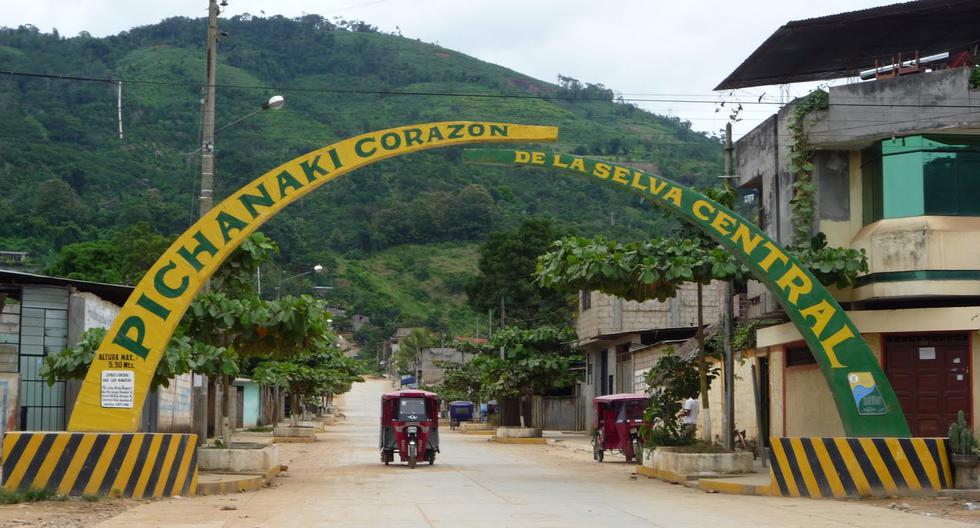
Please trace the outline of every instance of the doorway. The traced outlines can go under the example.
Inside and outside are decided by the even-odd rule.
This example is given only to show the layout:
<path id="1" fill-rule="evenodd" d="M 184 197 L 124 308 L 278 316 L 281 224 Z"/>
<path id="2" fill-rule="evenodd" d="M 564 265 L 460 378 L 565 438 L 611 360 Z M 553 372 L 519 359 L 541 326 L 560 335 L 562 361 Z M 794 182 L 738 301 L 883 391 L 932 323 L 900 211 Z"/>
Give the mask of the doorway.
<path id="1" fill-rule="evenodd" d="M 970 341 L 968 333 L 948 334 L 888 335 L 884 339 L 885 371 L 898 397 L 913 436 L 924 437 L 942 437 L 947 435 L 949 424 L 956 420 L 957 411 L 963 410 L 971 417 Z"/>

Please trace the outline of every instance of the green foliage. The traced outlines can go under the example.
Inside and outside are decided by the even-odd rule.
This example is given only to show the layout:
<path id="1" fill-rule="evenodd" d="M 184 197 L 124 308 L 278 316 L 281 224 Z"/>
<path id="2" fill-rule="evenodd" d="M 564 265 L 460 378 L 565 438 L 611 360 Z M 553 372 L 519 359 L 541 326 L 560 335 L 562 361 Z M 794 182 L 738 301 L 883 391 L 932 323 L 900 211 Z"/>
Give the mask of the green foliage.
<path id="1" fill-rule="evenodd" d="M 360 365 L 352 358 L 347 357 L 329 341 L 322 341 L 309 352 L 297 355 L 292 358 L 262 362 L 255 368 L 252 376 L 255 381 L 261 384 L 286 388 L 296 401 L 310 402 L 317 399 L 347 392 L 353 383 L 362 380 Z"/>
<path id="2" fill-rule="evenodd" d="M 698 361 L 687 361 L 668 350 L 648 372 L 645 377 L 650 393 L 649 406 L 644 414 L 644 425 L 642 434 L 648 447 L 687 445 L 693 443 L 694 439 L 690 432 L 683 431 L 679 418 L 683 401 L 689 398 L 697 398 L 700 392 L 700 382 Z M 708 385 L 718 374 L 718 367 L 706 363 Z"/>
<path id="3" fill-rule="evenodd" d="M 81 280 L 110 283 L 135 284 L 170 244 L 171 239 L 156 232 L 150 224 L 144 222 L 135 224 L 115 232 L 106 239 L 69 244 L 62 247 L 56 261 L 45 269 L 46 274 Z"/>
<path id="4" fill-rule="evenodd" d="M 706 284 L 712 280 L 745 279 L 750 273 L 732 254 L 703 238 L 694 239 L 660 238 L 642 242 L 624 243 L 597 238 L 593 240 L 576 237 L 566 237 L 554 243 L 550 251 L 538 259 L 536 274 L 537 282 L 543 286 L 571 291 L 586 291 L 597 290 L 628 299 L 641 301 L 654 298 L 662 301 L 675 295 L 678 287 L 685 282 L 697 282 Z M 823 284 L 844 287 L 852 285 L 858 275 L 869 270 L 864 250 L 827 247 L 825 236 L 821 233 L 812 238 L 810 247 L 794 247 L 787 250 L 801 261 Z"/>
<path id="5" fill-rule="evenodd" d="M 107 331 L 102 328 L 92 328 L 83 333 L 77 345 L 45 356 L 39 374 L 50 386 L 59 381 L 84 378 L 99 346 Z M 190 372 L 204 372 L 208 365 L 215 362 L 221 363 L 222 349 L 204 348 L 199 345 L 190 343 L 186 338 L 179 337 L 174 339 L 165 351 L 151 381 L 151 388 L 164 387 L 169 386 L 169 380 L 179 375 Z"/>
<path id="6" fill-rule="evenodd" d="M 792 116 L 786 122 L 792 138 L 790 161 L 790 173 L 793 178 L 794 195 L 790 202 L 792 209 L 791 220 L 794 236 L 794 244 L 803 245 L 812 236 L 815 214 L 815 201 L 816 185 L 812 179 L 813 166 L 810 160 L 813 154 L 805 128 L 805 119 L 812 111 L 826 109 L 829 105 L 829 93 L 823 90 L 816 90 L 794 103 Z"/>
<path id="7" fill-rule="evenodd" d="M 655 298 L 662 301 L 676 295 L 677 288 L 685 282 L 708 283 L 712 280 L 724 280 L 744 277 L 749 272 L 732 255 L 706 239 L 657 238 L 642 242 L 624 243 L 598 238 L 593 240 L 577 237 L 567 237 L 553 243 L 550 251 L 539 258 L 536 271 L 537 282 L 544 287 L 557 288 L 569 291 L 598 290 L 627 299 L 640 301 Z"/>
<path id="8" fill-rule="evenodd" d="M 736 322 L 732 338 L 732 349 L 736 351 L 742 351 L 755 348 L 756 344 L 756 333 L 758 329 L 783 323 L 783 320 L 775 319 L 744 319 Z M 723 353 L 723 342 L 724 336 L 722 332 L 716 332 L 707 339 L 705 344 L 706 352 L 710 355 L 717 358 L 721 358 Z"/>
<path id="9" fill-rule="evenodd" d="M 5 504 L 17 504 L 25 502 L 56 501 L 64 501 L 68 497 L 59 495 L 54 491 L 44 488 L 40 489 L 16 490 L 0 489 L 0 503 Z"/>
<path id="10" fill-rule="evenodd" d="M 966 419 L 964 411 L 960 410 L 957 414 L 957 421 L 950 425 L 948 435 L 951 449 L 953 453 L 961 455 L 980 454 L 977 438 L 973 435 L 972 430 Z"/>
<path id="11" fill-rule="evenodd" d="M 199 102 L 206 20 L 172 18 L 104 38 L 55 36 L 30 27 L 0 28 L 0 61 L 6 69 L 165 82 L 124 85 L 124 140 L 116 137 L 114 88 L 105 84 L 10 77 L 0 78 L 0 153 L 0 248 L 27 251 L 42 268 L 80 279 L 135 283 L 165 246 L 132 246 L 146 236 L 119 243 L 114 234 L 142 222 L 169 242 L 196 219 L 197 154 L 185 155 L 199 146 Z M 380 32 L 365 22 L 330 21 L 313 14 L 296 18 L 240 16 L 221 19 L 220 28 L 235 36 L 222 42 L 216 76 L 223 86 L 290 86 L 289 103 L 280 111 L 262 113 L 220 133 L 217 144 L 220 176 L 216 200 L 224 198 L 259 174 L 305 152 L 366 131 L 418 122 L 466 119 L 552 124 L 561 128 L 560 150 L 656 164 L 661 174 L 688 183 L 706 181 L 721 170 L 719 140 L 695 131 L 682 119 L 654 115 L 614 99 L 610 88 L 564 77 L 555 85 L 428 43 Z M 283 246 L 276 262 L 321 262 L 326 252 L 350 263 L 366 257 L 366 265 L 354 270 L 342 306 L 370 316 L 374 327 L 372 346 L 397 327 L 431 321 L 457 332 L 474 328 L 475 314 L 460 293 L 475 270 L 476 254 L 470 249 L 492 230 L 513 228 L 531 214 L 551 217 L 555 230 L 639 239 L 668 225 L 629 195 L 577 178 L 552 179 L 538 169 L 491 168 L 462 164 L 457 147 L 396 158 L 359 170 L 354 177 L 341 178 L 289 208 L 263 228 Z M 430 275 L 412 296 L 387 283 L 395 278 L 378 263 L 388 256 L 381 252 L 414 242 L 441 254 L 453 253 L 466 262 L 448 276 L 440 262 L 418 269 Z M 226 88 L 219 95 L 219 127 L 251 112 L 269 93 L 254 89 Z M 506 99 L 382 95 L 377 92 L 497 93 L 543 97 Z M 113 247 L 142 260 L 128 267 L 114 261 Z M 616 212 L 614 225 L 591 204 Z M 82 248 L 61 249 L 80 242 L 96 245 Z"/>
<path id="12" fill-rule="evenodd" d="M 810 239 L 809 247 L 803 246 L 796 246 L 790 249 L 791 253 L 804 263 L 819 281 L 825 285 L 834 285 L 839 288 L 845 288 L 854 284 L 857 276 L 868 272 L 869 268 L 865 249 L 837 248 L 827 246 L 826 236 L 821 232 Z"/>
<path id="13" fill-rule="evenodd" d="M 443 361 L 435 364 L 444 370 L 442 383 L 433 389 L 438 393 L 441 400 L 447 402 L 463 400 L 468 401 L 478 401 L 481 393 L 483 380 L 481 371 L 478 364 L 471 361 L 466 363 Z"/>
<path id="14" fill-rule="evenodd" d="M 466 289 L 469 304 L 477 313 L 485 313 L 492 309 L 499 314 L 501 300 L 505 301 L 507 319 L 517 326 L 532 327 L 542 324 L 567 324 L 570 315 L 569 302 L 565 295 L 542 287 L 535 283 L 532 276 L 537 258 L 547 252 L 548 248 L 562 233 L 548 220 L 528 219 L 515 229 L 492 233 L 487 242 L 480 247 L 479 274 L 472 279 Z"/>
<path id="15" fill-rule="evenodd" d="M 566 351 L 563 344 L 575 339 L 575 332 L 570 328 L 543 326 L 532 329 L 509 327 L 495 333 L 490 342 L 482 346 L 484 352 L 472 360 L 474 367 L 480 369 L 482 394 L 487 399 L 526 398 L 534 394 L 541 394 L 550 390 L 568 387 L 576 381 L 576 376 L 570 367 L 582 358 Z M 505 348 L 503 359 L 496 351 L 501 347 Z"/>

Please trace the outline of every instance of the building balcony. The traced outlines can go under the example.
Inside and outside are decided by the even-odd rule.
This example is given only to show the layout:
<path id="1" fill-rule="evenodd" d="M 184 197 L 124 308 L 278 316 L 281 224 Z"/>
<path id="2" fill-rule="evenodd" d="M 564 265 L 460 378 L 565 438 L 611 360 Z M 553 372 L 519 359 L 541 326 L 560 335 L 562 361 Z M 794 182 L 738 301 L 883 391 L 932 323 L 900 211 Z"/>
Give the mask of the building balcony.
<path id="1" fill-rule="evenodd" d="M 883 219 L 866 226 L 858 232 L 850 245 L 857 249 L 864 249 L 868 255 L 870 272 L 860 278 L 852 293 L 852 301 L 861 301 L 886 298 L 932 296 L 980 296 L 980 218 L 960 216 L 921 216 L 915 217 Z"/>

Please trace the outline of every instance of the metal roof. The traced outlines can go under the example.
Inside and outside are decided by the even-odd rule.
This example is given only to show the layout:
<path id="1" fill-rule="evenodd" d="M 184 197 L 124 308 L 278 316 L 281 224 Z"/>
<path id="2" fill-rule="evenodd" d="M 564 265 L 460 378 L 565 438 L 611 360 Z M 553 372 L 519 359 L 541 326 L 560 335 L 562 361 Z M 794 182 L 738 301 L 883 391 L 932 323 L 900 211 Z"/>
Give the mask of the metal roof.
<path id="1" fill-rule="evenodd" d="M 403 390 L 389 392 L 382 395 L 382 399 L 404 398 L 402 397 L 411 398 L 416 398 L 420 397 L 431 398 L 438 398 L 437 394 L 432 392 L 416 389 L 401 389 Z"/>
<path id="2" fill-rule="evenodd" d="M 893 56 L 901 53 L 903 60 L 913 58 L 916 51 L 922 56 L 946 52 L 954 53 L 971 49 L 980 42 L 980 0 L 922 0 L 790 22 L 782 26 L 761 45 L 732 73 L 714 89 L 721 90 L 856 76 L 860 70 L 873 67 L 875 59 L 889 64 Z"/>
<path id="3" fill-rule="evenodd" d="M 0 284 L 66 286 L 71 287 L 78 291 L 92 293 L 109 302 L 122 306 L 134 290 L 134 286 L 129 286 L 103 283 L 48 276 L 9 270 L 0 269 Z"/>

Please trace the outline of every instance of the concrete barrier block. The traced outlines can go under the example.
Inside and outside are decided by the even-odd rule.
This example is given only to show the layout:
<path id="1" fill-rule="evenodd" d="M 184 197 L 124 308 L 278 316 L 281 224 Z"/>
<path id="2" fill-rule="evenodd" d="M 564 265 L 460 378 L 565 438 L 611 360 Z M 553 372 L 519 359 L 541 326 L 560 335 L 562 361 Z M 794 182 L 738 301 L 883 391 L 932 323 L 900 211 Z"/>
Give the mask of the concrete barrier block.
<path id="1" fill-rule="evenodd" d="M 780 437 L 771 439 L 770 462 L 774 494 L 785 496 L 822 498 L 831 497 L 853 497 L 934 494 L 953 485 L 947 438 L 843 438 Z"/>
<path id="2" fill-rule="evenodd" d="M 745 452 L 717 453 L 692 453 L 678 451 L 678 448 L 668 447 L 659 447 L 653 450 L 651 464 L 654 469 L 665 471 L 676 474 L 693 476 L 749 473 L 753 472 L 753 453 Z"/>
<path id="3" fill-rule="evenodd" d="M 202 470 L 221 472 L 265 474 L 270 470 L 279 466 L 278 446 L 265 444 L 232 444 L 231 448 L 216 448 L 208 447 L 199 450 L 198 464 Z"/>
<path id="4" fill-rule="evenodd" d="M 274 442 L 290 441 L 285 439 L 292 439 L 291 441 L 309 441 L 311 442 L 316 440 L 316 434 L 322 430 L 322 428 L 298 426 L 287 426 L 281 425 L 274 428 Z"/>
<path id="5" fill-rule="evenodd" d="M 143 497 L 186 496 L 196 494 L 198 475 L 198 452 L 195 434 L 149 433 L 8 432 L 3 437 L 2 456 L 3 461 L 2 482 L 5 490 L 47 489 L 60 495 L 96 495 L 139 498 Z"/>
<path id="6" fill-rule="evenodd" d="M 538 428 L 505 427 L 504 427 L 497 427 L 494 434 L 499 438 L 542 438 L 542 430 Z"/>

